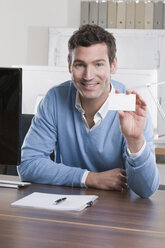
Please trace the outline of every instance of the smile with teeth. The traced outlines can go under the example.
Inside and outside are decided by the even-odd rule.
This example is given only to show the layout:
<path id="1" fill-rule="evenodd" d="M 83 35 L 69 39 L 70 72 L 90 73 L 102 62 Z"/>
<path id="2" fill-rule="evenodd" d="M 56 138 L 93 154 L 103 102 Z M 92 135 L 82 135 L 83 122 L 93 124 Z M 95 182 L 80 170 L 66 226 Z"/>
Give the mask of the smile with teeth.
<path id="1" fill-rule="evenodd" d="M 87 84 L 88 83 L 83 83 L 81 84 L 87 88 L 91 88 L 97 86 L 98 83 L 95 83 L 91 84 L 93 83 Z"/>

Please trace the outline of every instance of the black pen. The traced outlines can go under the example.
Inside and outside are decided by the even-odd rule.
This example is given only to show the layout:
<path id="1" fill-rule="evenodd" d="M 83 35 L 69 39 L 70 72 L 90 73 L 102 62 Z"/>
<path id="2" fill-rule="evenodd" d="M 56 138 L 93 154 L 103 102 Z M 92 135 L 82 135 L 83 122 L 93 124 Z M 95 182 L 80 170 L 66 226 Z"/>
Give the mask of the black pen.
<path id="1" fill-rule="evenodd" d="M 63 201 L 67 199 L 66 197 L 58 199 L 53 203 L 56 205 Z"/>
<path id="2" fill-rule="evenodd" d="M 86 203 L 86 206 L 89 207 L 93 205 L 93 201 L 90 201 Z"/>

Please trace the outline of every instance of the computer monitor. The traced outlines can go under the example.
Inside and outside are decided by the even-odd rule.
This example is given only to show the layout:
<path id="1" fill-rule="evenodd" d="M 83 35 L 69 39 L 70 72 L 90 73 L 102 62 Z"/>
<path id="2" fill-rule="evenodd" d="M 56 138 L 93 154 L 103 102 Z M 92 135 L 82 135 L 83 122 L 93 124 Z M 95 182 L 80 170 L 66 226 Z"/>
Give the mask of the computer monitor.
<path id="1" fill-rule="evenodd" d="M 21 123 L 22 101 L 22 68 L 0 68 L 0 165 L 17 165 L 20 163 L 21 139 Z"/>

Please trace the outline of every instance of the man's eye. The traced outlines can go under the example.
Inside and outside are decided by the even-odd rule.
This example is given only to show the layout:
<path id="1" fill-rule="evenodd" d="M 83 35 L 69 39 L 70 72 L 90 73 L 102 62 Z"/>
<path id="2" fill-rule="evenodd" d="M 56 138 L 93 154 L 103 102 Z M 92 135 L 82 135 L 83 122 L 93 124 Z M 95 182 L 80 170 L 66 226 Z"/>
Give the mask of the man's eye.
<path id="1" fill-rule="evenodd" d="M 97 63 L 96 66 L 99 67 L 103 66 L 105 64 L 101 63 Z"/>
<path id="2" fill-rule="evenodd" d="M 75 64 L 76 69 L 77 68 L 80 68 L 84 66 L 83 64 L 79 63 L 77 64 Z"/>

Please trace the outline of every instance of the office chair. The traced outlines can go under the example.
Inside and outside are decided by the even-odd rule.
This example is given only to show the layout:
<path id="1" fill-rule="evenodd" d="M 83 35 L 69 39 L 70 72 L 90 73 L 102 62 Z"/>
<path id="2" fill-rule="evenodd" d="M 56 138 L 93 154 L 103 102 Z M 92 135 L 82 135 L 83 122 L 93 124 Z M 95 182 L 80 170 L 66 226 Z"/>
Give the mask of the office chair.
<path id="1" fill-rule="evenodd" d="M 35 116 L 32 114 L 22 114 L 22 131 L 21 144 L 22 146 L 25 137 L 30 127 L 32 119 Z M 9 175 L 18 175 L 17 171 L 17 167 L 13 165 L 14 166 L 10 165 L 6 165 L 4 170 L 4 174 Z M 54 151 L 50 156 L 51 160 L 55 161 L 54 160 L 55 156 Z M 56 160 L 59 161 L 59 159 Z"/>
<path id="2" fill-rule="evenodd" d="M 34 115 L 32 114 L 22 114 L 22 128 L 21 141 L 21 145 L 22 145 L 27 132 L 28 132 L 29 128 L 31 124 L 32 119 Z M 9 175 L 18 175 L 17 171 L 17 167 L 13 165 L 6 165 L 4 170 L 4 174 Z"/>

